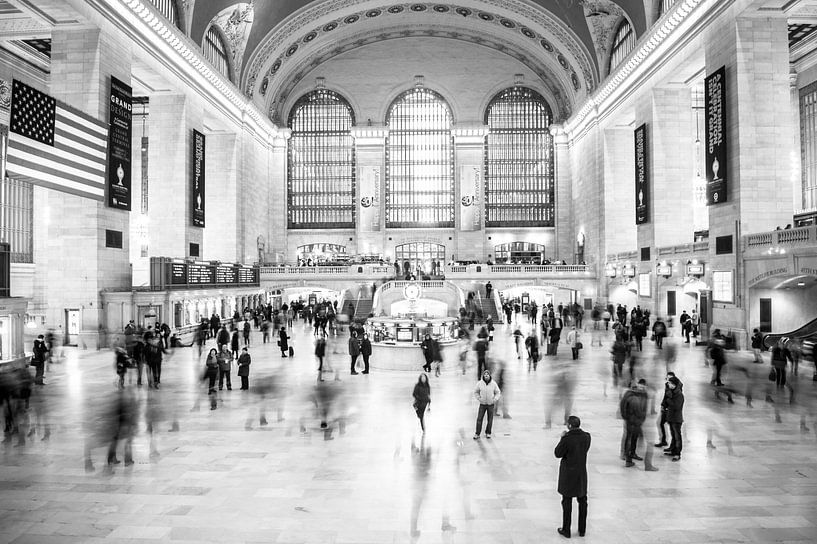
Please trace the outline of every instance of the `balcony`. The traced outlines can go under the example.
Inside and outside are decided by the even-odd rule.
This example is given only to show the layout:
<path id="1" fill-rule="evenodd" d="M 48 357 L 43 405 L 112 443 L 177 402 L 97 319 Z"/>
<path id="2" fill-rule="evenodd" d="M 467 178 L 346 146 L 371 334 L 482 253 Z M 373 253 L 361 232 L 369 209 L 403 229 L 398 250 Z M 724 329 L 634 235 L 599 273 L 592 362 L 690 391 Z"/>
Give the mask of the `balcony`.
<path id="1" fill-rule="evenodd" d="M 805 248 L 813 248 L 817 247 L 817 226 L 812 225 L 805 227 L 751 234 L 743 236 L 743 247 L 744 251 L 755 255 L 765 253 L 781 253 L 788 249 Z"/>

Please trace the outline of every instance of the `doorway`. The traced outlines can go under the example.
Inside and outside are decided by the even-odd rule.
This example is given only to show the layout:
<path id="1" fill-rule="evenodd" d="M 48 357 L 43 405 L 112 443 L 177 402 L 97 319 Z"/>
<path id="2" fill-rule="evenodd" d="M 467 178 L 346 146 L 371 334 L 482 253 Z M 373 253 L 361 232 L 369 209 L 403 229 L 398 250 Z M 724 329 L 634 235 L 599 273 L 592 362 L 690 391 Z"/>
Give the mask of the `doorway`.
<path id="1" fill-rule="evenodd" d="M 772 332 L 772 298 L 759 298 L 759 328 L 760 332 Z"/>
<path id="2" fill-rule="evenodd" d="M 78 345 L 80 330 L 80 309 L 67 309 L 65 312 L 66 333 L 65 344 L 67 345 L 74 346 Z"/>

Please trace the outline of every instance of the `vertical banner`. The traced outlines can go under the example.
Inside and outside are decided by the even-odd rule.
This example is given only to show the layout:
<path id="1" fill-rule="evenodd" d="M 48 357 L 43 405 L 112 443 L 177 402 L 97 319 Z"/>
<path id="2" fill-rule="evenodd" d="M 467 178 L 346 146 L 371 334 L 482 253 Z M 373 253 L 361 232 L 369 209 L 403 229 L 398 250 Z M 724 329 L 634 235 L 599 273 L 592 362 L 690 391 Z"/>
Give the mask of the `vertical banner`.
<path id="1" fill-rule="evenodd" d="M 132 117 L 132 88 L 111 75 L 109 103 L 109 123 L 107 177 L 108 206 L 117 209 L 131 211 L 132 180 L 131 173 Z"/>
<path id="2" fill-rule="evenodd" d="M 650 197 L 650 184 L 648 162 L 648 157 L 647 128 L 646 124 L 643 124 L 634 130 L 635 164 L 635 197 L 636 225 L 648 223 L 650 219 L 650 211 L 649 207 Z"/>
<path id="3" fill-rule="evenodd" d="M 364 166 L 360 168 L 359 199 L 360 232 L 376 232 L 380 230 L 380 202 L 381 180 L 381 170 L 379 166 Z"/>
<path id="4" fill-rule="evenodd" d="M 707 205 L 719 204 L 727 201 L 727 158 L 725 129 L 726 125 L 726 92 L 725 65 L 705 79 L 706 142 L 706 169 L 707 191 Z"/>
<path id="5" fill-rule="evenodd" d="M 191 200 L 191 215 L 192 225 L 198 227 L 205 227 L 205 135 L 193 129 L 192 154 L 191 177 L 191 187 L 192 191 Z"/>
<path id="6" fill-rule="evenodd" d="M 482 179 L 480 166 L 460 166 L 460 230 L 465 231 L 474 231 L 479 230 L 481 225 L 480 216 L 479 196 L 482 191 Z"/>

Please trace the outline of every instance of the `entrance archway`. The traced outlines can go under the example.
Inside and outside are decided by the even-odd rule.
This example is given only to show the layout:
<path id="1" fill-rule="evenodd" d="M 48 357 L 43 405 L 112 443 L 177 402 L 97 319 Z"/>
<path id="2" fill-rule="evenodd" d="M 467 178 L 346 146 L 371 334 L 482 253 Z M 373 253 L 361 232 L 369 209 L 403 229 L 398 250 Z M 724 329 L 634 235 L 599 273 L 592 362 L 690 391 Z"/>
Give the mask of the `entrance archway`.
<path id="1" fill-rule="evenodd" d="M 445 245 L 429 242 L 409 242 L 395 247 L 395 262 L 400 265 L 400 271 L 401 275 L 405 276 L 413 274 L 419 277 L 425 275 L 431 276 L 441 274 L 443 266 L 445 262 Z"/>

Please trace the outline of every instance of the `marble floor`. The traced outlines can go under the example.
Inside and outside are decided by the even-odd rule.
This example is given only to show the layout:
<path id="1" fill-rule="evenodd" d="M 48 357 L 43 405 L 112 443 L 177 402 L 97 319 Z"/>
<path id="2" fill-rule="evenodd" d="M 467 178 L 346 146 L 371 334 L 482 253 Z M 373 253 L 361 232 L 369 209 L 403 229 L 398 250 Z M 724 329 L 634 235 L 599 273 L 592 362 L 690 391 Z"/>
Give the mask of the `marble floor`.
<path id="1" fill-rule="evenodd" d="M 296 357 L 283 359 L 274 344 L 260 345 L 260 334 L 253 332 L 250 391 L 241 391 L 234 375 L 232 391 L 221 390 L 217 410 L 211 410 L 199 378 L 203 365 L 193 348 L 178 348 L 165 361 L 159 391 L 129 386 L 141 410 L 133 443 L 134 465 L 106 467 L 106 446 L 97 438 L 116 396 L 113 353 L 66 350 L 64 362 L 50 366 L 46 386 L 36 389 L 29 414 L 33 434 L 20 446 L 16 435 L 0 445 L 0 542 L 27 543 L 119 542 L 232 543 L 474 543 L 521 544 L 562 541 L 555 530 L 562 519 L 556 485 L 558 463 L 552 453 L 560 435 L 565 399 L 593 437 L 589 458 L 589 504 L 587 543 L 817 542 L 817 451 L 813 367 L 802 368 L 794 404 L 781 394 L 773 396 L 774 404 L 764 402 L 768 366 L 750 365 L 747 353 L 731 353 L 727 381 L 743 391 L 741 365 L 757 380 L 752 408 L 738 395 L 732 404 L 716 399 L 708 385 L 711 370 L 704 366 L 703 349 L 670 338 L 678 354 L 673 366 L 686 387 L 683 459 L 675 463 L 652 446 L 657 432 L 651 415 L 645 428 L 658 472 L 645 472 L 643 463 L 627 469 L 619 456 L 622 425 L 616 414 L 619 392 L 612 385 L 609 366 L 610 333 L 601 333 L 592 348 L 588 330 L 580 360 L 573 362 L 564 343 L 556 357 L 545 358 L 534 373 L 516 356 L 510 327 L 498 327 L 491 355 L 506 364 L 505 396 L 511 419 L 496 418 L 493 440 L 472 440 L 477 405 L 472 397 L 476 368 L 460 373 L 455 350 L 447 352 L 441 377 L 431 377 L 432 403 L 425 436 L 420 432 L 410 394 L 420 372 L 374 371 L 350 376 L 343 335 L 330 348 L 330 363 L 339 370 L 340 381 L 328 380 L 317 398 L 332 398 L 328 416 L 330 431 L 323 431 L 314 407 L 316 376 L 311 333 L 298 323 L 292 332 Z M 665 353 L 646 341 L 637 373 L 660 385 L 665 367 Z M 90 446 L 94 469 L 86 472 L 84 446 Z M 553 428 L 545 428 L 546 413 L 553 412 Z M 261 411 L 266 412 L 267 426 L 258 424 Z M 156 421 L 152 440 L 146 421 Z M 264 399 L 257 392 L 262 384 L 268 393 Z M 46 424 L 51 430 L 47 440 L 42 440 Z"/>

